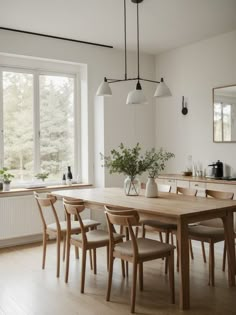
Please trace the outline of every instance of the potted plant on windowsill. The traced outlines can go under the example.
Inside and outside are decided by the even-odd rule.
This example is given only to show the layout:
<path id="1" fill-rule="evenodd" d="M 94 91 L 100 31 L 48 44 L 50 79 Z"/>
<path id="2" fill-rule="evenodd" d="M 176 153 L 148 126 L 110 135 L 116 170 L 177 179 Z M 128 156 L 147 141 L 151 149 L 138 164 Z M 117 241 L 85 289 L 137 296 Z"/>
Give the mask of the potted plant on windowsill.
<path id="1" fill-rule="evenodd" d="M 4 168 L 0 170 L 0 176 L 1 180 L 3 183 L 3 190 L 5 191 L 9 191 L 10 189 L 10 184 L 13 177 L 14 179 L 14 175 L 12 175 L 12 174 L 8 172 L 8 169 L 4 167 Z"/>
<path id="2" fill-rule="evenodd" d="M 42 172 L 37 174 L 34 176 L 38 179 L 40 179 L 44 182 L 46 178 L 48 178 L 49 174 L 50 173 Z"/>
<path id="3" fill-rule="evenodd" d="M 147 152 L 147 158 L 151 160 L 150 166 L 148 169 L 148 181 L 146 185 L 146 189 L 145 194 L 146 197 L 157 197 L 158 190 L 157 189 L 157 185 L 154 179 L 158 176 L 159 172 L 165 169 L 166 163 L 169 159 L 175 156 L 173 153 L 165 151 L 162 147 L 157 151 L 154 149 L 150 150 L 152 151 Z"/>

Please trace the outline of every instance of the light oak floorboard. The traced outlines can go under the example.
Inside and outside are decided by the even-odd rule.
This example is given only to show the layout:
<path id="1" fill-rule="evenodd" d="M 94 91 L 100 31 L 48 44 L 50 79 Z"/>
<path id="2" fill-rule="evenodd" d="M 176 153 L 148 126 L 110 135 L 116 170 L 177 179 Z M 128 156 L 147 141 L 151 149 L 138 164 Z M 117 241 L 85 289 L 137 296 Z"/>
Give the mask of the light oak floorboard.
<path id="1" fill-rule="evenodd" d="M 47 315 L 51 314 L 64 315 L 113 315 L 130 314 L 130 292 L 132 277 L 132 269 L 130 265 L 129 280 L 122 277 L 120 261 L 115 259 L 110 303 L 105 301 L 107 280 L 106 259 L 106 249 L 97 249 L 97 276 L 92 273 L 88 261 L 86 274 L 85 293 L 80 293 L 81 254 L 79 260 L 75 259 L 74 250 L 71 251 L 71 262 L 69 283 L 65 284 L 64 280 L 65 264 L 62 262 L 60 279 L 55 277 L 56 259 L 56 243 L 48 243 L 45 271 L 41 269 L 42 244 L 29 245 L 0 250 L 0 315 Z M 175 268 L 176 290 L 176 305 L 171 305 L 168 276 L 164 274 L 165 263 L 162 259 L 149 262 L 144 264 L 144 291 L 140 292 L 137 288 L 136 313 L 154 315 L 186 314 L 190 315 L 225 314 L 230 315 L 235 313 L 236 288 L 228 288 L 227 272 L 221 272 L 223 244 L 216 245 L 215 255 L 216 259 L 215 287 L 208 286 L 208 264 L 203 263 L 200 244 L 193 242 L 194 260 L 190 262 L 191 309 L 187 311 L 180 311 L 178 305 L 178 274 Z"/>

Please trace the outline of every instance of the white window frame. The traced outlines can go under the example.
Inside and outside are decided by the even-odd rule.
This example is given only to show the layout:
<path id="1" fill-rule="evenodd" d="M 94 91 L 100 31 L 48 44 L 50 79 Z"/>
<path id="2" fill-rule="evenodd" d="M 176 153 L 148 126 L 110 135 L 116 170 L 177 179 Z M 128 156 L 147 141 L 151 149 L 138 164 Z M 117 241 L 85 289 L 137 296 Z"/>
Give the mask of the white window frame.
<path id="1" fill-rule="evenodd" d="M 74 166 L 73 174 L 74 180 L 80 174 L 81 166 L 81 151 L 80 147 L 81 143 L 80 138 L 81 134 L 80 129 L 80 86 L 80 76 L 78 72 L 75 73 L 59 71 L 40 69 L 33 69 L 29 67 L 8 66 L 0 65 L 0 168 L 3 168 L 4 164 L 4 145 L 3 114 L 3 81 L 2 72 L 10 72 L 27 73 L 33 75 L 33 138 L 34 143 L 33 156 L 33 172 L 36 173 L 40 172 L 40 102 L 39 79 L 40 75 L 59 76 L 69 77 L 74 79 L 74 101 L 73 105 L 74 119 Z M 58 179 L 58 182 L 61 183 L 61 179 Z"/>

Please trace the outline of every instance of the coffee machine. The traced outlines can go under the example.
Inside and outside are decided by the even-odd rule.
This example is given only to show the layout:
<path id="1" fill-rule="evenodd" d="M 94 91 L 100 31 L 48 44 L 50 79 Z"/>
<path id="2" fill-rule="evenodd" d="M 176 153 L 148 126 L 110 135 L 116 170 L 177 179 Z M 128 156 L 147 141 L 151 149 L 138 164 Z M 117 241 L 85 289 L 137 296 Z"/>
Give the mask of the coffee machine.
<path id="1" fill-rule="evenodd" d="M 219 159 L 218 161 L 209 165 L 208 166 L 212 167 L 211 172 L 211 177 L 214 178 L 222 178 L 223 176 L 223 164 Z"/>

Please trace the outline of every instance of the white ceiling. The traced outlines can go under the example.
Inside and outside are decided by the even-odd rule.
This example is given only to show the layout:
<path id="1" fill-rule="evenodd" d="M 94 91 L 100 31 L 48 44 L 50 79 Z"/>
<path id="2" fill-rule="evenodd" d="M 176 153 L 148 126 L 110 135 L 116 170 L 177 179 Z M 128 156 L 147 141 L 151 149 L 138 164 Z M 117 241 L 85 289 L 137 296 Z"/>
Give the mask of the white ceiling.
<path id="1" fill-rule="evenodd" d="M 122 49 L 124 44 L 123 17 L 123 0 L 0 0 L 0 26 L 47 34 L 110 45 Z M 236 29 L 236 0 L 145 0 L 140 5 L 140 50 L 147 53 L 155 54 L 198 41 L 220 34 L 228 32 Z M 127 0 L 127 46 L 129 50 L 136 50 L 136 6 L 129 0 Z"/>

